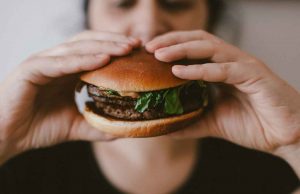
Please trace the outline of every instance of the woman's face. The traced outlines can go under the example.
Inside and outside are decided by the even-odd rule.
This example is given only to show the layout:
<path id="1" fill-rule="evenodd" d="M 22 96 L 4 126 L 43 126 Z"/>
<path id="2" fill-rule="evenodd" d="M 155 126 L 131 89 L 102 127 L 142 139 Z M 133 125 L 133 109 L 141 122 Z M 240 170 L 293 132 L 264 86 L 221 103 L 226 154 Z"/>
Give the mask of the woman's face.
<path id="1" fill-rule="evenodd" d="M 137 37 L 143 40 L 144 43 L 150 41 L 153 37 L 170 31 L 181 30 L 206 29 L 208 13 L 207 4 L 206 0 L 90 0 L 89 11 L 89 25 L 92 30 L 107 31 L 121 33 L 131 36 Z"/>

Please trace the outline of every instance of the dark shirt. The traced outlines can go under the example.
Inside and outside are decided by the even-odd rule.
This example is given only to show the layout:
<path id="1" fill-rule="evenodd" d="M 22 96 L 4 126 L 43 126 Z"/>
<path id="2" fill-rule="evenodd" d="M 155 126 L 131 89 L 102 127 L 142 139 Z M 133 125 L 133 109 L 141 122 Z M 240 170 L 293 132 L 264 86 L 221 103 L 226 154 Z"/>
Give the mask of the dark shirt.
<path id="1" fill-rule="evenodd" d="M 196 167 L 190 177 L 177 193 L 188 193 L 231 194 L 237 193 L 242 194 L 270 194 L 285 194 L 290 193 L 296 189 L 299 185 L 299 180 L 290 167 L 282 160 L 273 156 L 255 151 L 246 149 L 224 141 L 215 139 L 208 138 L 201 141 L 199 148 L 199 156 Z M 44 149 L 36 150 L 25 153 L 11 160 L 0 168 L 0 194 L 50 194 L 100 194 L 121 193 L 109 183 L 99 169 L 96 161 L 92 152 L 90 144 L 86 142 L 71 142 Z"/>

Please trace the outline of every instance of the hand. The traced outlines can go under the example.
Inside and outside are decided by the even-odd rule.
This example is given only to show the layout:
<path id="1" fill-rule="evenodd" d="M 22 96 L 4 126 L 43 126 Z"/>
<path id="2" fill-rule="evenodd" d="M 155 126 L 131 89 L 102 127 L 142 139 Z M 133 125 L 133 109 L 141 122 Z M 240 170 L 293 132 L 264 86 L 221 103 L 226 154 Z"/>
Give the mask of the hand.
<path id="1" fill-rule="evenodd" d="M 203 116 L 199 122 L 183 130 L 174 134 L 178 137 L 203 137 L 210 136 L 223 138 L 240 145 L 259 150 L 276 154 L 279 149 L 295 146 L 299 148 L 300 145 L 296 146 L 300 139 L 300 94 L 294 89 L 272 72 L 264 63 L 216 37 L 204 31 L 200 31 L 172 32 L 158 37 L 146 44 L 147 51 L 155 53 L 156 59 L 166 62 L 170 62 L 185 58 L 190 59 L 197 59 L 210 58 L 212 63 L 200 65 L 198 64 L 186 66 L 173 66 L 173 74 L 180 78 L 191 80 L 204 80 L 210 82 L 215 82 L 223 86 L 219 88 L 217 101 L 213 109 Z"/>
<path id="2" fill-rule="evenodd" d="M 110 140 L 112 137 L 105 135 L 89 126 L 78 112 L 74 100 L 74 90 L 78 77 L 78 73 L 96 69 L 108 63 L 111 56 L 119 56 L 128 54 L 132 49 L 140 44 L 139 40 L 116 34 L 100 32 L 84 32 L 65 43 L 55 48 L 42 52 L 31 57 L 15 69 L 0 85 L 0 164 L 9 158 L 19 153 L 29 149 L 43 147 L 53 145 L 64 141 L 73 140 Z"/>

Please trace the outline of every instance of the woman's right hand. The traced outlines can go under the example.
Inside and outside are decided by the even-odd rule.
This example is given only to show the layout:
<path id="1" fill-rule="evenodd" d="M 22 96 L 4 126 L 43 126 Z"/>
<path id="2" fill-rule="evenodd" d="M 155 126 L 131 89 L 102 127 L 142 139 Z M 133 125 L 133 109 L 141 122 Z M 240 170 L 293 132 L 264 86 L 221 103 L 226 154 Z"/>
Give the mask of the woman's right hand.
<path id="1" fill-rule="evenodd" d="M 120 56 L 128 54 L 133 48 L 139 46 L 140 41 L 136 39 L 113 33 L 88 31 L 74 37 L 68 42 L 53 48 L 32 56 L 16 68 L 0 85 L 0 165 L 7 160 L 17 154 L 25 151 L 31 149 L 49 146 L 62 142 L 72 140 L 86 140 L 90 141 L 103 140 L 108 140 L 112 138 L 100 132 L 88 125 L 78 111 L 74 101 L 74 89 L 80 72 L 93 70 L 101 67 L 109 62 L 111 56 Z"/>

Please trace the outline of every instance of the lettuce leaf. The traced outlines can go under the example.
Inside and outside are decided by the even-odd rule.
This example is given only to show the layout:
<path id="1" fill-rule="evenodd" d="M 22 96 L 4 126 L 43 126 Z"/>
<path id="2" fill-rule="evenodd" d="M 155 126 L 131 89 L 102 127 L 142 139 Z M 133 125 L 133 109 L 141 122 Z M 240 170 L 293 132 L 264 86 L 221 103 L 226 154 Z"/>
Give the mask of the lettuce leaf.
<path id="1" fill-rule="evenodd" d="M 164 100 L 164 112 L 171 115 L 178 114 L 182 114 L 183 112 L 183 107 L 180 100 L 180 95 L 181 87 L 177 88 L 175 88 L 167 90 L 164 96 L 165 96 Z"/>
<path id="2" fill-rule="evenodd" d="M 172 88 L 165 90 L 148 92 L 140 93 L 140 97 L 137 100 L 135 108 L 138 112 L 142 113 L 149 109 L 162 105 L 166 114 L 174 115 L 177 114 L 181 114 L 184 112 L 182 104 L 180 100 L 180 94 L 183 89 L 190 86 L 190 85 L 196 83 L 194 82 L 193 82 L 188 83 L 188 84 L 174 88 Z M 202 88 L 206 88 L 206 84 L 202 81 L 198 81 L 199 86 Z"/>
<path id="3" fill-rule="evenodd" d="M 105 92 L 109 95 L 112 95 L 119 96 L 118 92 L 113 90 L 108 90 Z"/>
<path id="4" fill-rule="evenodd" d="M 138 99 L 136 104 L 135 109 L 136 110 L 141 113 L 145 112 L 149 107 L 151 102 L 152 100 L 153 102 L 153 94 L 151 93 L 142 93 L 140 97 Z"/>

